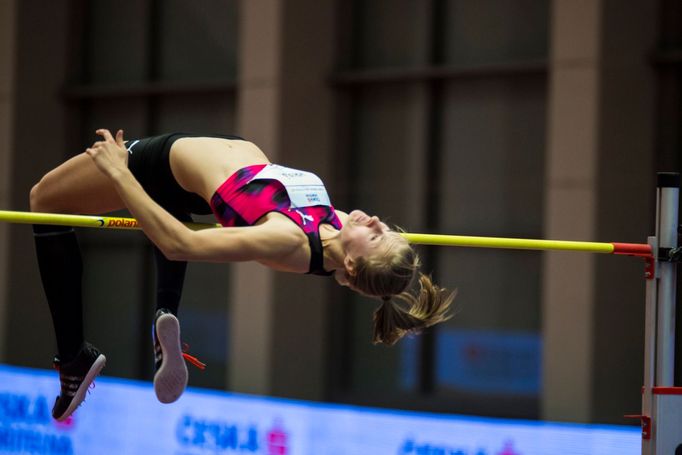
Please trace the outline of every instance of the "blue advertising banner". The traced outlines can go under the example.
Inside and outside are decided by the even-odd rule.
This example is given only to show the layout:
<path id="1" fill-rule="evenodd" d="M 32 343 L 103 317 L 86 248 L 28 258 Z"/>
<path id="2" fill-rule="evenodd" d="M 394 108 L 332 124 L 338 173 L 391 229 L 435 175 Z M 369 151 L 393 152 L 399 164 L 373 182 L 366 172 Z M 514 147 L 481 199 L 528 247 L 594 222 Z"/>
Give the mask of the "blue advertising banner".
<path id="1" fill-rule="evenodd" d="M 509 332 L 453 329 L 439 331 L 437 337 L 437 376 L 439 385 L 462 391 L 533 396 L 539 396 L 541 385 L 541 338 L 538 333 L 520 332 Z"/>
<path id="2" fill-rule="evenodd" d="M 189 389 L 178 402 L 168 405 L 157 403 L 150 383 L 99 377 L 95 388 L 73 418 L 59 424 L 50 418 L 51 405 L 58 392 L 57 372 L 0 366 L 0 454 L 72 455 L 77 454 L 140 454 L 204 455 L 213 454 L 310 455 L 580 455 L 634 455 L 640 453 L 640 430 L 634 427 L 573 425 L 541 422 L 393 411 L 295 401 Z"/>

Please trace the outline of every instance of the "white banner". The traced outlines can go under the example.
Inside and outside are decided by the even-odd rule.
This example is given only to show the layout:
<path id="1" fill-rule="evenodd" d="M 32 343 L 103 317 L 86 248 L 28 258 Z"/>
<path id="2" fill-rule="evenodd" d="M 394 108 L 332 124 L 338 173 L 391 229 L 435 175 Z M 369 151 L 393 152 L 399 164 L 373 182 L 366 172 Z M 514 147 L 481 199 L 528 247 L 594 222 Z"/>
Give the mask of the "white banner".
<path id="1" fill-rule="evenodd" d="M 573 425 L 540 422 L 392 411 L 239 395 L 195 389 L 188 390 L 178 402 L 168 405 L 157 403 L 150 383 L 101 377 L 97 379 L 95 388 L 70 421 L 60 424 L 51 419 L 50 411 L 58 390 L 57 372 L 0 366 L 0 454 L 117 454 L 145 454 L 199 455 L 232 454 L 292 455 L 573 455 L 635 455 L 640 453 L 640 430 L 634 427 Z"/>

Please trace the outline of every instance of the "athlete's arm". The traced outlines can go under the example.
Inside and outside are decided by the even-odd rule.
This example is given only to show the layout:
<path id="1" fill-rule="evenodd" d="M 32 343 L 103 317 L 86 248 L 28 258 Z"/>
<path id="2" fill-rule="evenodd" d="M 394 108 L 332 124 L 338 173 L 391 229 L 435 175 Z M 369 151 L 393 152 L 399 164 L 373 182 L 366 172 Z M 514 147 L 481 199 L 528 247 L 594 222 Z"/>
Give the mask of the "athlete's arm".
<path id="1" fill-rule="evenodd" d="M 268 222 L 257 226 L 208 229 L 196 231 L 190 231 L 188 235 L 182 237 L 183 241 L 174 252 L 174 260 L 218 262 L 262 261 L 286 266 L 288 257 L 300 247 L 300 238 L 295 230 L 276 228 L 279 223 L 273 228 Z"/>
<path id="2" fill-rule="evenodd" d="M 145 234 L 168 258 L 172 259 L 185 241 L 184 237 L 189 229 L 158 205 L 144 190 L 127 167 L 128 154 L 125 148 L 122 131 L 118 130 L 115 140 L 108 130 L 97 130 L 97 134 L 101 135 L 104 140 L 96 142 L 85 151 L 93 160 L 101 172 L 111 179 L 119 195 L 133 216 L 137 219 Z"/>
<path id="3" fill-rule="evenodd" d="M 265 224 L 246 228 L 223 228 L 194 231 L 188 228 L 155 202 L 146 192 L 127 167 L 127 153 L 123 141 L 123 133 L 119 130 L 115 140 L 107 130 L 98 130 L 105 140 L 97 142 L 85 152 L 93 159 L 100 170 L 112 180 L 118 193 L 149 239 L 171 260 L 226 262 L 259 260 L 280 262 L 298 246 L 296 231 L 277 229 Z"/>
<path id="4" fill-rule="evenodd" d="M 208 229 L 193 231 L 172 216 L 148 196 L 128 169 L 117 174 L 113 179 L 116 189 L 130 211 L 137 220 L 145 233 L 167 258 L 173 260 L 219 262 L 261 261 L 286 262 L 286 257 L 300 244 L 299 239 L 292 230 L 273 229 L 270 225 L 263 224 L 258 226 Z"/>

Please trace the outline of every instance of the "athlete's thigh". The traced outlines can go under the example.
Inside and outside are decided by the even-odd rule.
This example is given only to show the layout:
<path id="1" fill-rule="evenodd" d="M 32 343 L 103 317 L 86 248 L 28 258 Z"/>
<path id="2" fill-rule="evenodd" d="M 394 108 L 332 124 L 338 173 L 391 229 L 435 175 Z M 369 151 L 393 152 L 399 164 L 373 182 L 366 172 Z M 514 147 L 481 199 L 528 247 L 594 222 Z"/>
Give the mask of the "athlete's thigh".
<path id="1" fill-rule="evenodd" d="M 63 213 L 99 214 L 125 208 L 125 204 L 120 198 L 111 180 L 100 171 L 88 155 L 82 153 L 73 157 L 46 174 L 34 188 L 31 193 L 31 207 L 33 211 L 39 211 Z"/>

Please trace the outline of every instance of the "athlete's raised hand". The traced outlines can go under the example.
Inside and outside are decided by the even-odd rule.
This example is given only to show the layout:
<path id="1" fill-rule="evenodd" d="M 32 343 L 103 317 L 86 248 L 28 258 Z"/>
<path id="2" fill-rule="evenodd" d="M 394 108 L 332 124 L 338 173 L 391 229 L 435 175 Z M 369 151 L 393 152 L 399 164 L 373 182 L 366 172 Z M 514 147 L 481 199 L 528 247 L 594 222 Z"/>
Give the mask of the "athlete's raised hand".
<path id="1" fill-rule="evenodd" d="M 116 134 L 115 139 L 108 129 L 99 129 L 95 132 L 104 139 L 96 142 L 84 152 L 91 157 L 98 168 L 107 176 L 111 177 L 117 172 L 127 169 L 128 153 L 125 146 L 123 136 L 123 130 L 119 129 Z"/>

